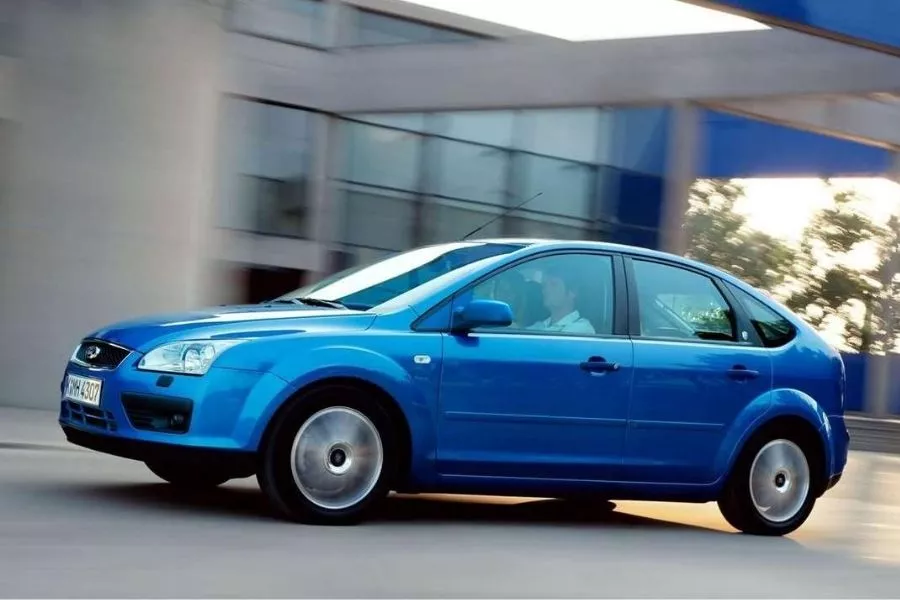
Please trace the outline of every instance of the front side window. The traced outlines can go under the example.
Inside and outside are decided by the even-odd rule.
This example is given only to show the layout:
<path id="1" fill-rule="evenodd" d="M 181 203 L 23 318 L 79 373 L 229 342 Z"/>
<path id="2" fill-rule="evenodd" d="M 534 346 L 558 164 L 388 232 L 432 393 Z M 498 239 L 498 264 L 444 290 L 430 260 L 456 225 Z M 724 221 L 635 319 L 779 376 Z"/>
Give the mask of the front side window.
<path id="1" fill-rule="evenodd" d="M 641 336 L 649 337 L 704 340 L 736 341 L 735 316 L 728 303 L 710 278 L 682 268 L 650 261 L 633 260 L 633 267 L 637 290 Z"/>
<path id="2" fill-rule="evenodd" d="M 757 333 L 766 347 L 779 347 L 793 339 L 796 330 L 792 324 L 760 301 L 734 286 L 730 286 L 731 291 L 742 305 Z"/>
<path id="3" fill-rule="evenodd" d="M 448 273 L 482 260 L 509 253 L 522 248 L 523 244 L 505 243 L 459 242 L 424 247 L 400 253 L 366 266 L 351 268 L 316 283 L 281 296 L 278 301 L 293 301 L 338 303 L 352 309 L 367 310 L 391 300 Z"/>
<path id="4" fill-rule="evenodd" d="M 457 306 L 472 298 L 500 300 L 510 305 L 515 320 L 501 331 L 525 333 L 537 332 L 579 335 L 609 335 L 613 333 L 614 296 L 612 260 L 610 256 L 590 254 L 561 254 L 537 258 L 503 271 L 480 283 L 456 302 Z"/>

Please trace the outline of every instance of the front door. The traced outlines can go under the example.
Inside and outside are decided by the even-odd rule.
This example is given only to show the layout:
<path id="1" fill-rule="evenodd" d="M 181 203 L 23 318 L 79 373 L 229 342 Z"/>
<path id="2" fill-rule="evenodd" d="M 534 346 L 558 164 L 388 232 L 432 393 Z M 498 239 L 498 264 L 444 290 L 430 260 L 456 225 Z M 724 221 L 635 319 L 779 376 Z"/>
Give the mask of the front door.
<path id="1" fill-rule="evenodd" d="M 746 406 L 769 391 L 772 383 L 772 364 L 768 351 L 754 344 L 755 336 L 714 280 L 702 273 L 672 264 L 634 258 L 629 261 L 631 299 L 637 313 L 637 322 L 633 324 L 634 354 L 634 381 L 624 468 L 629 480 L 653 482 L 705 483 L 712 480 L 716 456 L 730 426 Z"/>
<path id="2" fill-rule="evenodd" d="M 440 394 L 437 460 L 438 471 L 445 476 L 490 476 L 526 479 L 615 479 L 623 456 L 633 359 L 631 342 L 625 334 L 624 292 L 616 294 L 615 282 L 625 283 L 621 258 L 599 253 L 567 253 L 538 256 L 487 278 L 454 300 L 454 308 L 480 296 L 508 301 L 514 313 L 514 325 L 502 329 L 478 330 L 462 335 L 446 334 Z"/>

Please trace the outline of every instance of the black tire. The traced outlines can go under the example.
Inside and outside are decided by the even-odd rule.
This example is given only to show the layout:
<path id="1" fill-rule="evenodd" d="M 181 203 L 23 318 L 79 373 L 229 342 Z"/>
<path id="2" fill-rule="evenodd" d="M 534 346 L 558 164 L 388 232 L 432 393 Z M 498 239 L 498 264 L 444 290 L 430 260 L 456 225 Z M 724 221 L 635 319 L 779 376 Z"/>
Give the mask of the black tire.
<path id="1" fill-rule="evenodd" d="M 277 416 L 263 444 L 257 478 L 261 489 L 279 516 L 294 522 L 321 525 L 353 525 L 365 520 L 387 495 L 396 473 L 398 458 L 395 429 L 389 415 L 367 391 L 356 386 L 340 384 L 318 388 L 295 399 Z M 382 461 L 374 485 L 364 496 L 352 505 L 338 508 L 326 507 L 311 500 L 303 491 L 295 479 L 292 464 L 294 443 L 303 425 L 327 409 L 362 415 L 373 426 L 381 446 Z M 322 459 L 326 460 L 327 449 L 323 447 Z"/>
<path id="2" fill-rule="evenodd" d="M 817 498 L 818 475 L 820 466 L 820 458 L 812 449 L 809 441 L 797 436 L 774 431 L 758 435 L 747 443 L 735 463 L 718 501 L 719 508 L 723 516 L 732 527 L 746 534 L 765 536 L 783 536 L 791 533 L 800 527 L 807 520 L 813 509 Z M 751 471 L 753 463 L 760 451 L 774 443 L 800 449 L 809 469 L 808 486 L 801 504 L 791 517 L 784 520 L 772 520 L 756 508 L 750 488 Z"/>
<path id="3" fill-rule="evenodd" d="M 165 481 L 181 489 L 194 490 L 210 489 L 222 485 L 232 478 L 227 475 L 216 471 L 167 461 L 149 461 L 145 463 L 149 470 Z"/>

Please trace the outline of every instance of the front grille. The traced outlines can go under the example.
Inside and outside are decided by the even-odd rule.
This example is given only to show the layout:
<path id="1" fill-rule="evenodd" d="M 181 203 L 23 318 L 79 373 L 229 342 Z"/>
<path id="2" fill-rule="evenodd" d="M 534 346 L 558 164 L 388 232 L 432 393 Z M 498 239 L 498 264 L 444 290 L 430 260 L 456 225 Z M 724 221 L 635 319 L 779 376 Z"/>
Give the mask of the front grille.
<path id="1" fill-rule="evenodd" d="M 103 430 L 113 432 L 117 430 L 117 423 L 112 413 L 104 410 L 83 405 L 73 401 L 62 401 L 60 416 L 65 420 Z"/>
<path id="2" fill-rule="evenodd" d="M 73 358 L 75 362 L 89 367 L 101 369 L 116 369 L 132 351 L 110 343 L 97 340 L 84 340 L 78 348 Z"/>
<path id="3" fill-rule="evenodd" d="M 186 433 L 190 426 L 193 404 L 191 400 L 180 398 L 133 394 L 123 394 L 121 398 L 123 407 L 130 422 L 135 429 L 169 433 Z"/>

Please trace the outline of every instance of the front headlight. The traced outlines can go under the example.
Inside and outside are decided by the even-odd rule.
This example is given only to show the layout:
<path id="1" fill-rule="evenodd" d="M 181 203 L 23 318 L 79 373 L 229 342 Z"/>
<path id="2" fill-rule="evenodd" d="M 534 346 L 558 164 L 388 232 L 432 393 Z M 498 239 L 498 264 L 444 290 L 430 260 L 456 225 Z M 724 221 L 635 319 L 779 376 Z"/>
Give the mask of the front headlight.
<path id="1" fill-rule="evenodd" d="M 206 373 L 216 358 L 229 348 L 245 340 L 188 340 L 162 345 L 152 350 L 142 357 L 137 366 L 140 370 L 198 375 L 202 375 Z"/>

